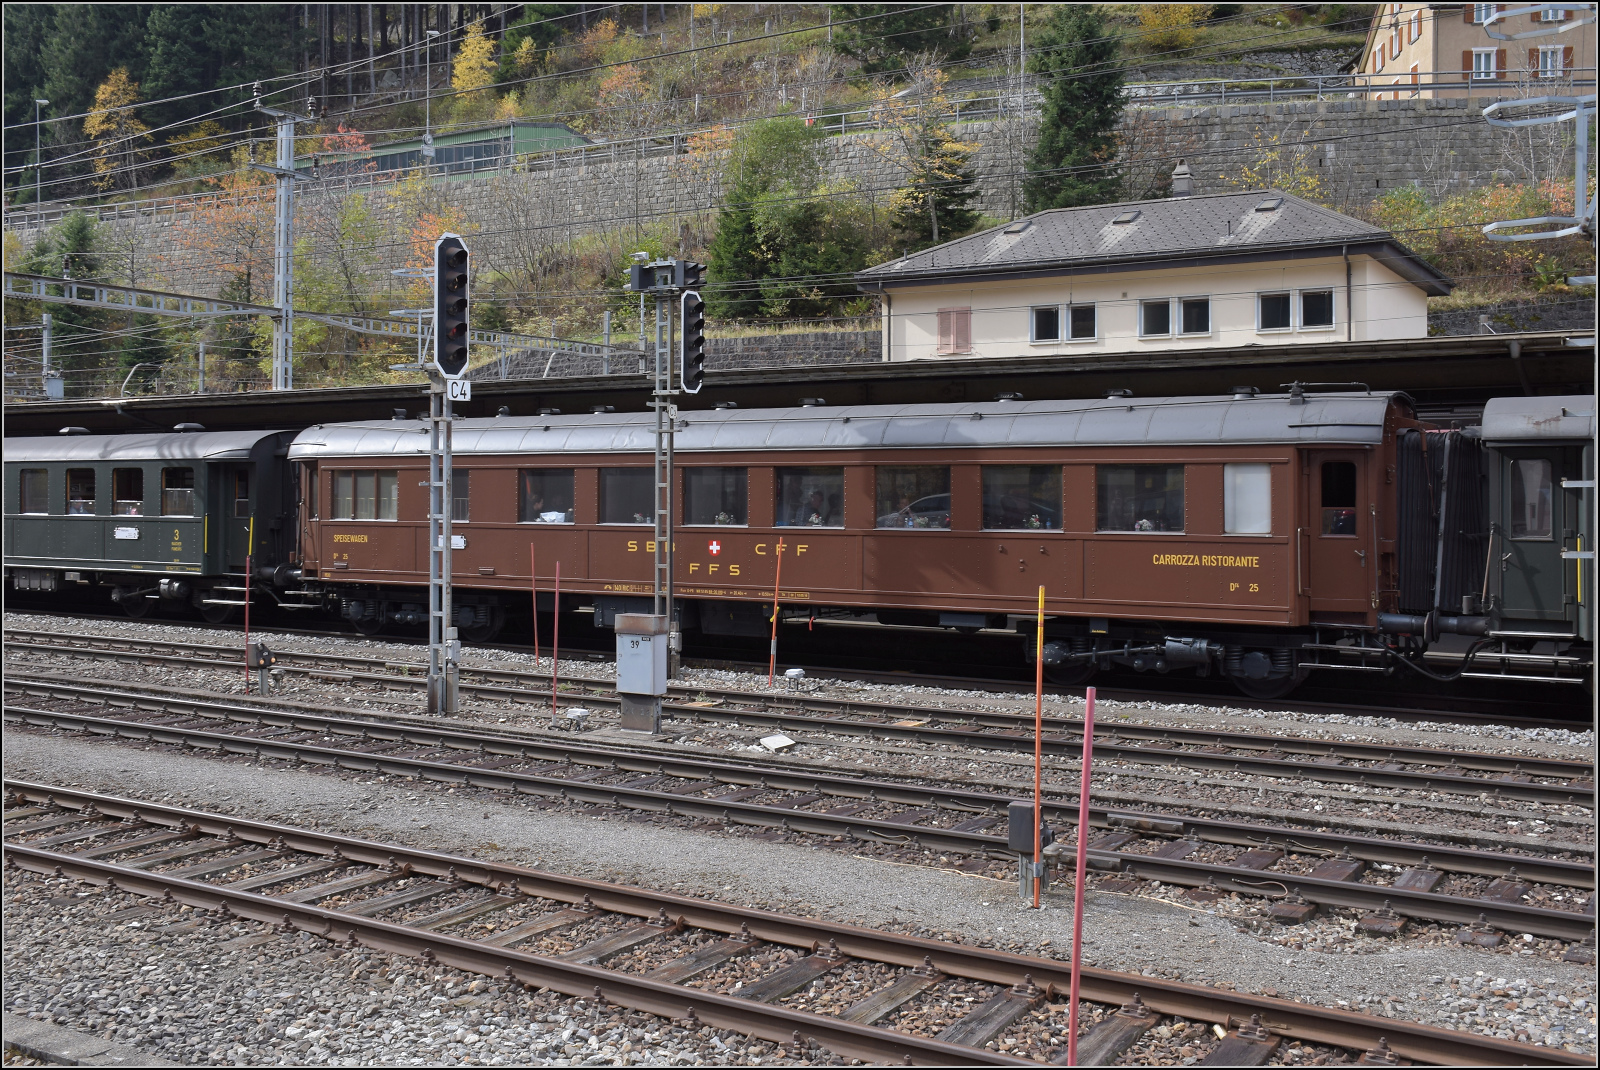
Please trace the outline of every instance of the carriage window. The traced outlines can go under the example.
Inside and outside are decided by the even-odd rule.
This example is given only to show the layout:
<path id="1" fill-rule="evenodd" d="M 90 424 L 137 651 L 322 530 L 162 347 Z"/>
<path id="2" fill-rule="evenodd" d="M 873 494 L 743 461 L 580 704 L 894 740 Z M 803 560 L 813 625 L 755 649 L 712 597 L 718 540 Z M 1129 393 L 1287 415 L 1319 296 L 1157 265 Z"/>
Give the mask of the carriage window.
<path id="1" fill-rule="evenodd" d="M 333 519 L 348 520 L 396 520 L 398 516 L 398 471 L 340 471 L 333 474 Z"/>
<path id="2" fill-rule="evenodd" d="M 573 523 L 575 519 L 574 510 L 574 469 L 542 469 L 538 470 L 523 470 L 520 474 L 519 521 L 525 523 Z"/>
<path id="3" fill-rule="evenodd" d="M 470 520 L 470 472 L 465 470 L 456 470 L 452 468 L 452 517 L 454 521 L 466 522 Z"/>
<path id="4" fill-rule="evenodd" d="M 1265 463 L 1233 463 L 1224 465 L 1224 532 L 1230 534 L 1271 534 L 1271 493 L 1270 466 Z"/>
<path id="5" fill-rule="evenodd" d="M 1552 533 L 1552 465 L 1548 459 L 1526 459 L 1511 461 L 1511 537 L 1521 539 L 1549 539 Z"/>
<path id="6" fill-rule="evenodd" d="M 1179 465 L 1101 465 L 1097 467 L 1097 531 L 1130 532 L 1182 532 L 1184 528 L 1184 467 Z"/>
<path id="7" fill-rule="evenodd" d="M 234 516 L 240 518 L 248 518 L 250 514 L 250 498 L 249 475 L 247 471 L 234 472 Z"/>
<path id="8" fill-rule="evenodd" d="M 951 497 L 949 468 L 944 466 L 919 466 L 915 467 L 878 467 L 877 472 L 877 528 L 925 528 L 948 529 L 950 525 Z"/>
<path id="9" fill-rule="evenodd" d="M 809 467 L 781 468 L 776 470 L 777 504 L 775 522 L 778 526 L 844 527 L 843 510 L 844 471 L 842 467 Z"/>
<path id="10" fill-rule="evenodd" d="M 307 514 L 310 519 L 314 520 L 318 519 L 320 514 L 319 481 L 319 471 L 317 467 L 308 464 L 303 466 L 306 495 Z"/>
<path id="11" fill-rule="evenodd" d="M 138 516 L 143 514 L 144 506 L 143 468 L 113 468 L 113 515 Z"/>
<path id="12" fill-rule="evenodd" d="M 194 516 L 195 475 L 193 468 L 182 467 L 163 468 L 162 477 L 162 516 Z"/>
<path id="13" fill-rule="evenodd" d="M 26 514 L 48 514 L 48 473 L 46 469 L 24 469 L 20 471 L 19 488 L 19 512 Z"/>
<path id="14" fill-rule="evenodd" d="M 1357 475 L 1355 462 L 1346 461 L 1328 461 L 1321 465 L 1321 483 L 1322 535 L 1357 535 Z"/>
<path id="15" fill-rule="evenodd" d="M 95 511 L 95 471 L 91 469 L 68 469 L 67 474 L 68 493 L 67 498 L 67 514 L 72 515 L 93 515 Z"/>
<path id="16" fill-rule="evenodd" d="M 650 524 L 654 522 L 654 469 L 636 468 L 601 469 L 601 524 Z"/>
<path id="17" fill-rule="evenodd" d="M 747 500 L 748 481 L 747 469 L 740 467 L 687 468 L 684 474 L 685 490 L 684 523 L 691 525 L 730 525 L 741 526 L 748 523 Z"/>
<path id="18" fill-rule="evenodd" d="M 1046 529 L 1057 530 L 1061 529 L 1061 470 L 1059 466 L 985 466 L 982 470 L 983 502 L 983 528 L 988 529 Z"/>

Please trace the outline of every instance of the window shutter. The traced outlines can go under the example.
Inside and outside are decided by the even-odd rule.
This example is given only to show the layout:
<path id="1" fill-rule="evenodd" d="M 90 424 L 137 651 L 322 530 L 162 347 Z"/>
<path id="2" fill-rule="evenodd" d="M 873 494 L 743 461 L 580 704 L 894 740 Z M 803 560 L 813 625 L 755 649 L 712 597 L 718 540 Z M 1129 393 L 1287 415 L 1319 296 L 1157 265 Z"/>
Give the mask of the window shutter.
<path id="1" fill-rule="evenodd" d="M 953 312 L 946 310 L 942 310 L 937 313 L 937 351 L 941 353 L 947 353 L 951 351 L 952 339 L 952 324 Z"/>
<path id="2" fill-rule="evenodd" d="M 1471 81 L 1473 73 L 1473 54 L 1471 50 L 1463 50 L 1462 55 L 1462 76 L 1464 81 Z"/>
<path id="3" fill-rule="evenodd" d="M 1469 25 L 1475 24 L 1475 9 L 1476 5 L 1468 3 L 1463 5 L 1464 22 Z"/>
<path id="4" fill-rule="evenodd" d="M 1532 75 L 1537 75 L 1541 73 L 1540 62 L 1540 50 L 1536 47 L 1532 47 L 1528 48 L 1527 69 Z"/>
<path id="5" fill-rule="evenodd" d="M 1565 46 L 1562 51 L 1562 68 L 1563 72 L 1573 69 L 1574 59 L 1574 51 L 1573 46 Z"/>
<path id="6" fill-rule="evenodd" d="M 1502 48 L 1495 51 L 1495 65 L 1494 78 L 1503 79 L 1506 75 L 1506 50 Z"/>
<path id="7" fill-rule="evenodd" d="M 959 309 L 954 312 L 953 339 L 954 352 L 967 352 L 971 350 L 971 309 Z"/>

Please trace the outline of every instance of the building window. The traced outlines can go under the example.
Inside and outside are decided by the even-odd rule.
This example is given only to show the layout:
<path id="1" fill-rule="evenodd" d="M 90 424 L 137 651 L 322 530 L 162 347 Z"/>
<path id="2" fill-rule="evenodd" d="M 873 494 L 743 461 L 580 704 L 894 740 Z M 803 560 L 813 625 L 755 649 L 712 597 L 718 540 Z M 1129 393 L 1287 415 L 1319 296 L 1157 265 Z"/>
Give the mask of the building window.
<path id="1" fill-rule="evenodd" d="M 963 353 L 971 351 L 971 307 L 939 309 L 937 313 L 937 352 L 943 354 Z"/>
<path id="2" fill-rule="evenodd" d="M 653 524 L 655 515 L 654 469 L 636 468 L 601 469 L 601 524 Z"/>
<path id="3" fill-rule="evenodd" d="M 245 471 L 234 472 L 234 517 L 239 518 L 248 518 L 251 512 L 250 507 L 250 486 L 249 473 Z"/>
<path id="4" fill-rule="evenodd" d="M 1071 305 L 1069 312 L 1070 338 L 1075 341 L 1096 339 L 1097 333 L 1096 308 L 1094 304 Z"/>
<path id="5" fill-rule="evenodd" d="M 1567 12 L 1560 7 L 1548 6 L 1542 9 L 1539 15 L 1540 22 L 1561 22 L 1566 20 Z"/>
<path id="6" fill-rule="evenodd" d="M 1032 325 L 1031 340 L 1037 342 L 1056 342 L 1061 340 L 1061 315 L 1059 306 L 1039 306 L 1031 309 Z"/>
<path id="7" fill-rule="evenodd" d="M 1347 461 L 1328 461 L 1321 465 L 1321 535 L 1354 536 L 1358 534 L 1357 491 L 1357 473 L 1355 463 Z"/>
<path id="8" fill-rule="evenodd" d="M 113 514 L 121 516 L 143 516 L 144 506 L 143 468 L 119 468 L 113 470 Z"/>
<path id="9" fill-rule="evenodd" d="M 1496 14 L 1499 4 L 1472 4 L 1471 9 L 1471 19 L 1473 23 L 1480 25 L 1486 22 Z"/>
<path id="10" fill-rule="evenodd" d="M 1385 69 L 1386 42 L 1380 42 L 1377 46 L 1374 53 L 1374 69 L 1376 73 L 1380 73 Z"/>
<path id="11" fill-rule="evenodd" d="M 470 522 L 470 470 L 456 470 L 452 467 L 451 475 L 452 515 L 453 521 Z"/>
<path id="12" fill-rule="evenodd" d="M 915 467 L 880 467 L 876 469 L 877 491 L 877 528 L 949 529 L 950 525 L 951 496 L 950 491 L 950 469 L 945 466 L 919 466 Z"/>
<path id="13" fill-rule="evenodd" d="M 1164 300 L 1140 302 L 1140 334 L 1146 337 L 1171 335 L 1171 312 L 1170 301 Z"/>
<path id="14" fill-rule="evenodd" d="M 67 474 L 67 514 L 72 515 L 93 515 L 95 511 L 96 488 L 95 483 L 96 472 L 92 469 L 68 469 Z"/>
<path id="15" fill-rule="evenodd" d="M 1408 43 L 1415 43 L 1420 39 L 1421 33 L 1421 13 L 1420 10 L 1410 17 L 1407 21 L 1407 33 Z"/>
<path id="16" fill-rule="evenodd" d="M 391 471 L 340 471 L 335 473 L 333 484 L 333 520 L 398 520 L 398 472 Z"/>
<path id="17" fill-rule="evenodd" d="M 1548 459 L 1511 460 L 1511 537 L 1517 539 L 1549 539 L 1552 533 L 1552 465 Z"/>
<path id="18" fill-rule="evenodd" d="M 525 523 L 574 523 L 575 478 L 573 469 L 521 470 L 519 484 L 519 521 Z"/>
<path id="19" fill-rule="evenodd" d="M 1184 468 L 1180 465 L 1098 465 L 1097 470 L 1097 491 L 1096 512 L 1097 530 L 1109 532 L 1182 532 L 1184 528 Z"/>
<path id="20" fill-rule="evenodd" d="M 809 467 L 781 468 L 776 470 L 776 526 L 844 527 L 843 506 L 844 472 L 842 467 Z"/>
<path id="21" fill-rule="evenodd" d="M 1224 532 L 1228 534 L 1256 534 L 1265 535 L 1271 533 L 1271 497 L 1270 466 L 1265 463 L 1231 463 L 1224 465 Z"/>
<path id="22" fill-rule="evenodd" d="M 1473 80 L 1491 80 L 1497 78 L 1496 50 L 1492 48 L 1472 50 L 1472 67 L 1471 76 Z"/>
<path id="23" fill-rule="evenodd" d="M 19 475 L 19 511 L 24 514 L 48 514 L 48 471 L 44 469 L 21 469 Z"/>
<path id="24" fill-rule="evenodd" d="M 983 528 L 997 530 L 1030 529 L 1061 530 L 1061 469 L 1058 465 L 1009 466 L 986 466 L 982 467 Z"/>
<path id="25" fill-rule="evenodd" d="M 1564 72 L 1564 65 L 1563 46 L 1539 47 L 1537 55 L 1537 73 L 1539 78 L 1546 79 L 1560 78 Z"/>
<path id="26" fill-rule="evenodd" d="M 1291 296 L 1288 292 L 1260 294 L 1258 300 L 1258 331 L 1283 331 L 1291 328 Z"/>
<path id="27" fill-rule="evenodd" d="M 1331 328 L 1334 324 L 1334 297 L 1333 290 L 1320 290 L 1302 291 L 1300 295 L 1301 310 L 1300 325 L 1302 329 L 1320 329 Z"/>
<path id="28" fill-rule="evenodd" d="M 683 512 L 685 525 L 720 525 L 743 526 L 748 523 L 747 500 L 748 488 L 746 467 L 697 467 L 684 469 L 685 504 Z"/>
<path id="29" fill-rule="evenodd" d="M 1191 298 L 1181 300 L 1181 318 L 1182 333 L 1186 335 L 1209 334 L 1211 329 L 1209 298 Z"/>
<path id="30" fill-rule="evenodd" d="M 169 467 L 162 470 L 162 516 L 195 516 L 195 473 L 193 468 L 185 467 Z"/>

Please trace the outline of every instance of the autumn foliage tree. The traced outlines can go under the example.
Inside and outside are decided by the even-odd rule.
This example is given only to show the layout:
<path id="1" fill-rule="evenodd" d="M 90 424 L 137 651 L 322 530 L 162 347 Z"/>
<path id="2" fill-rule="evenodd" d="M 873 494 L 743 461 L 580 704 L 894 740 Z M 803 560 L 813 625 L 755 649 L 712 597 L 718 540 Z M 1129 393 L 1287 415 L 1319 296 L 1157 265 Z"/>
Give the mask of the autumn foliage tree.
<path id="1" fill-rule="evenodd" d="M 136 106 L 140 100 L 138 83 L 132 80 L 126 68 L 116 68 L 97 89 L 94 103 L 84 121 L 84 132 L 93 144 L 93 164 L 96 187 L 103 190 L 136 187 L 139 162 L 145 158 L 152 140 L 148 126 L 138 118 Z"/>

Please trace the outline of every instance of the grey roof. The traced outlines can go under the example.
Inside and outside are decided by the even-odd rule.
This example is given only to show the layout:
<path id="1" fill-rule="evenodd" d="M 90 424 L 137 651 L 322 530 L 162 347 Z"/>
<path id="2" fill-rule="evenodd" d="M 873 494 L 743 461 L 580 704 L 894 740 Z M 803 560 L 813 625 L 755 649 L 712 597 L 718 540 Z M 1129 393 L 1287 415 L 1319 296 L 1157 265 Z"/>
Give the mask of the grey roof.
<path id="1" fill-rule="evenodd" d="M 1287 395 L 1264 395 L 1254 398 L 1208 397 L 860 406 L 698 411 L 684 413 L 675 448 L 679 454 L 739 451 L 1048 446 L 1253 444 L 1290 442 L 1379 443 L 1392 393 L 1308 395 L 1304 404 L 1291 404 Z M 654 450 L 654 413 L 458 419 L 452 447 L 457 455 L 647 452 Z M 289 449 L 290 458 L 414 456 L 427 452 L 426 425 L 417 420 L 321 425 L 301 432 Z"/>
<path id="2" fill-rule="evenodd" d="M 1351 247 L 1383 258 L 1388 266 L 1430 293 L 1449 294 L 1451 283 L 1383 229 L 1293 195 L 1269 189 L 1051 210 L 1025 217 L 1027 225 L 1015 234 L 1020 221 L 985 230 L 857 273 L 856 280 L 863 288 L 876 289 L 886 284 L 924 282 L 998 274 L 1072 273 L 1081 271 L 1131 269 L 1148 262 L 1169 264 L 1175 259 L 1244 258 L 1325 255 L 1329 247 Z M 1114 223 L 1114 218 L 1137 212 L 1132 222 Z M 1276 199 L 1282 202 L 1271 211 L 1256 210 Z"/>
<path id="3" fill-rule="evenodd" d="M 1489 400 L 1485 407 L 1482 423 L 1482 439 L 1491 444 L 1546 440 L 1591 440 L 1595 433 L 1595 400 L 1592 394 L 1542 397 L 1502 397 Z"/>
<path id="4" fill-rule="evenodd" d="M 4 442 L 5 462 L 191 460 L 201 459 L 215 461 L 248 458 L 253 447 L 263 439 L 284 432 L 258 431 L 129 434 L 7 438 Z"/>

